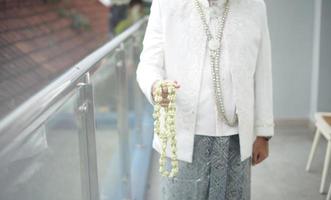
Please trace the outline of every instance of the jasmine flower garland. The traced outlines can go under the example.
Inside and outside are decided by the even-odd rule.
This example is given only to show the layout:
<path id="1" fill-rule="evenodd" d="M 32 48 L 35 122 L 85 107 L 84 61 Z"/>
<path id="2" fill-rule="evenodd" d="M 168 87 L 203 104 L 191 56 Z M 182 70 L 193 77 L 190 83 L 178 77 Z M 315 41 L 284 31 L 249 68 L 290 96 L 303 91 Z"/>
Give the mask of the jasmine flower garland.
<path id="1" fill-rule="evenodd" d="M 176 109 L 175 105 L 176 97 L 176 89 L 174 83 L 163 81 L 158 81 L 156 84 L 154 100 L 155 100 L 154 111 L 153 115 L 154 121 L 154 131 L 158 136 L 161 142 L 161 150 L 159 162 L 160 166 L 159 171 L 162 176 L 169 177 L 173 177 L 177 175 L 178 171 L 178 161 L 177 156 L 176 137 L 175 119 Z M 170 143 L 171 153 L 171 161 L 172 169 L 169 171 L 166 170 L 166 151 L 168 142 Z M 166 88 L 168 91 L 167 99 L 169 102 L 167 106 L 162 106 L 161 103 L 164 97 L 162 97 L 162 88 Z M 161 126 L 161 119 L 163 123 L 163 126 Z"/>

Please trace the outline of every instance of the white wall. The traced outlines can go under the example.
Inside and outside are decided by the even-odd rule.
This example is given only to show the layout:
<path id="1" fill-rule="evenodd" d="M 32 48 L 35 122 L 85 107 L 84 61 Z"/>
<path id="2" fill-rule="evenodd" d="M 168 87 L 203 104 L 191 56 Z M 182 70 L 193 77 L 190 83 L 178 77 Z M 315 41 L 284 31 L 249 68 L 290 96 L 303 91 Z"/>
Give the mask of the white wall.
<path id="1" fill-rule="evenodd" d="M 318 111 L 326 111 L 331 112 L 331 0 L 323 0 L 322 5 L 321 25 L 320 46 L 320 59 L 319 76 L 318 103 Z"/>
<path id="2" fill-rule="evenodd" d="M 274 110 L 275 118 L 305 118 L 309 117 L 310 109 L 312 58 L 313 52 L 314 6 L 314 1 L 310 0 L 265 0 L 267 5 L 269 20 L 269 25 L 272 43 L 273 59 L 273 75 L 274 97 Z"/>

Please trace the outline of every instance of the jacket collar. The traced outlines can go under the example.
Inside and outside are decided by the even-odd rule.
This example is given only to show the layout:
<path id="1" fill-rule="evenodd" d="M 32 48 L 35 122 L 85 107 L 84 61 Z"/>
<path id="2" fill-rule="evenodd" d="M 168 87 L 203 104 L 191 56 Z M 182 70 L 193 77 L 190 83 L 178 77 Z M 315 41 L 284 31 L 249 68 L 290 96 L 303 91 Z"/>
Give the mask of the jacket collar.
<path id="1" fill-rule="evenodd" d="M 205 7 L 209 7 L 210 6 L 209 1 L 210 0 L 198 0 L 201 4 L 202 5 Z M 219 1 L 224 1 L 224 2 L 227 0 L 221 0 Z M 232 1 L 233 1 L 234 0 L 232 0 Z"/>

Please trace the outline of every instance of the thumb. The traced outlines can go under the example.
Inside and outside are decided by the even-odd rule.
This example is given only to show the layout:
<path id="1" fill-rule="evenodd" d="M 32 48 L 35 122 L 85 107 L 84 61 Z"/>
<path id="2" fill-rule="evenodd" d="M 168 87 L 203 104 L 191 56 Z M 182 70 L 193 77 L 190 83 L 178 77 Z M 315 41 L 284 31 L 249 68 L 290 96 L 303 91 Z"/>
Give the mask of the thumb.
<path id="1" fill-rule="evenodd" d="M 180 86 L 176 80 L 174 81 L 175 85 L 176 88 L 180 88 Z"/>

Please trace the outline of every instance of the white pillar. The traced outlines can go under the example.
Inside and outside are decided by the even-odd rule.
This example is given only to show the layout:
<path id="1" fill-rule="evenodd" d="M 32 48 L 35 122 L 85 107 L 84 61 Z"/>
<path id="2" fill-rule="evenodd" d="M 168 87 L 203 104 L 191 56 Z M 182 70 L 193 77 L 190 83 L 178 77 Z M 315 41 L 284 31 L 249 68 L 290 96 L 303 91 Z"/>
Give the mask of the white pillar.
<path id="1" fill-rule="evenodd" d="M 319 75 L 320 55 L 320 46 L 321 26 L 322 0 L 315 0 L 314 11 L 314 27 L 313 42 L 313 46 L 312 67 L 311 88 L 310 113 L 310 118 L 312 122 L 313 120 L 314 114 L 317 112 L 318 100 Z"/>

